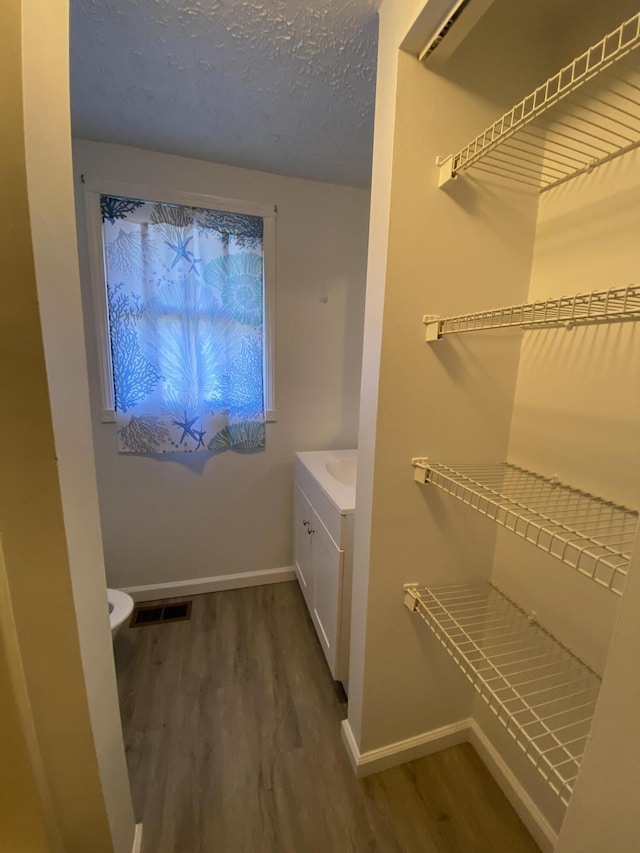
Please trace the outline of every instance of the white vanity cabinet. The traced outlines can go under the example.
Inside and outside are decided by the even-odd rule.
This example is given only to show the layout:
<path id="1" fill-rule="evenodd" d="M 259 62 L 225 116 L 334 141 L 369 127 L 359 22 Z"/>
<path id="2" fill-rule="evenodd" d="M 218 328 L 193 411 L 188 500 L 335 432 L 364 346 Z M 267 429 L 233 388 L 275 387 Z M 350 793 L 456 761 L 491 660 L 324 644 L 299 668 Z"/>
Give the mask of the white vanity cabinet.
<path id="1" fill-rule="evenodd" d="M 313 608 L 313 582 L 311 557 L 312 529 L 312 520 L 315 513 L 307 497 L 300 487 L 296 483 L 294 503 L 294 567 L 298 581 L 308 607 Z"/>
<path id="2" fill-rule="evenodd" d="M 348 676 L 352 559 L 353 521 L 354 507 L 336 501 L 337 494 L 331 494 L 333 484 L 330 476 L 326 475 L 326 462 L 349 451 L 329 451 L 296 454 L 294 514 L 294 564 L 295 572 L 333 678 L 346 684 Z"/>

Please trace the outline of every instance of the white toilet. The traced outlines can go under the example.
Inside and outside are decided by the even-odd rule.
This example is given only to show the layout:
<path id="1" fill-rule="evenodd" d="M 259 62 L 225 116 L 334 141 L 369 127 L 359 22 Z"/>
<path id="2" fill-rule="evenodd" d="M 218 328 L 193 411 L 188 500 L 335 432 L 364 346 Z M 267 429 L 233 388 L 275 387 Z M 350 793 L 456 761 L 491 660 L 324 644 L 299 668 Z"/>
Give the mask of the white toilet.
<path id="1" fill-rule="evenodd" d="M 110 623 L 112 638 L 115 636 L 122 624 L 130 618 L 134 605 L 134 601 L 131 596 L 126 593 L 119 590 L 111 589 L 107 589 Z"/>

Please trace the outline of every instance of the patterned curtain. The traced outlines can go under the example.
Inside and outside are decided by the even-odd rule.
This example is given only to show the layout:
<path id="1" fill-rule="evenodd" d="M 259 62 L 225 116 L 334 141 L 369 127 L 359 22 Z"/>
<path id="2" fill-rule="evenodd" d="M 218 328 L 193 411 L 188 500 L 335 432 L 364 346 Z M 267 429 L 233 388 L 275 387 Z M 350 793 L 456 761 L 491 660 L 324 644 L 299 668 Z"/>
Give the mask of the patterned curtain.
<path id="1" fill-rule="evenodd" d="M 263 448 L 265 439 L 263 391 L 263 221 L 261 217 L 101 195 L 106 282 L 119 450 L 123 452 L 156 453 L 235 450 L 249 451 Z"/>

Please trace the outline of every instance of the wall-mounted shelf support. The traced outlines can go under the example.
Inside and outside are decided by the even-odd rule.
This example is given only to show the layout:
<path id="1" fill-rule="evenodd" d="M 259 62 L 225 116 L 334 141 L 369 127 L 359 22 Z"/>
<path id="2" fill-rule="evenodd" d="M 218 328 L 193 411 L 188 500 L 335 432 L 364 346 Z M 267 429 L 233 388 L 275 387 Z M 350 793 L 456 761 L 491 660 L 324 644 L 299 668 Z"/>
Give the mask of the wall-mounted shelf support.
<path id="1" fill-rule="evenodd" d="M 414 481 L 423 484 L 427 483 L 428 463 L 428 457 L 412 457 L 411 463 L 414 468 Z"/>
<path id="2" fill-rule="evenodd" d="M 438 587 L 405 587 L 404 602 L 408 609 L 420 616 L 512 737 L 564 804 L 568 804 L 588 736 L 600 685 L 600 678 L 588 667 L 491 584 Z"/>
<path id="3" fill-rule="evenodd" d="M 563 325 L 567 327 L 582 324 L 640 319 L 640 284 L 630 284 L 623 287 L 605 289 L 522 304 L 441 318 L 437 315 L 424 315 L 423 319 L 426 329 L 425 340 L 429 342 L 440 340 L 445 335 L 473 331 L 512 327 L 528 328 Z"/>
<path id="4" fill-rule="evenodd" d="M 556 478 L 549 478 L 508 463 L 488 464 L 460 464 L 453 466 L 428 461 L 426 469 L 420 468 L 420 482 L 431 484 L 451 495 L 617 595 L 623 592 L 631 550 L 638 526 L 638 512 L 558 482 Z"/>
<path id="5" fill-rule="evenodd" d="M 425 342 L 431 342 L 440 340 L 442 336 L 441 329 L 441 317 L 438 315 L 425 314 L 423 317 L 423 323 L 426 327 L 425 334 Z"/>
<path id="6" fill-rule="evenodd" d="M 541 192 L 583 173 L 640 145 L 640 68 L 624 61 L 640 44 L 640 12 L 596 43 L 523 99 L 454 155 L 436 159 L 439 170 L 439 186 L 443 187 L 461 173 L 473 167 L 536 189 Z"/>
<path id="7" fill-rule="evenodd" d="M 436 165 L 439 169 L 438 178 L 438 187 L 441 188 L 456 178 L 456 175 L 453 170 L 454 164 L 454 158 L 452 154 L 446 157 L 436 157 Z"/>

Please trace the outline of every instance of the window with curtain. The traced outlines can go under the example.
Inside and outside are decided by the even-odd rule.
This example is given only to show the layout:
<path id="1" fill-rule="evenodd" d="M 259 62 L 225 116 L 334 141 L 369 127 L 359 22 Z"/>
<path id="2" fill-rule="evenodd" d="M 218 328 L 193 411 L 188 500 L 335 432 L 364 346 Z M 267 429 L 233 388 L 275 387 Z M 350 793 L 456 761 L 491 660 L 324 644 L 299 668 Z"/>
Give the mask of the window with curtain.
<path id="1" fill-rule="evenodd" d="M 265 445 L 265 323 L 264 221 L 262 216 L 101 194 L 100 202 L 110 363 L 118 446 L 120 452 L 147 453 L 257 451 Z"/>

